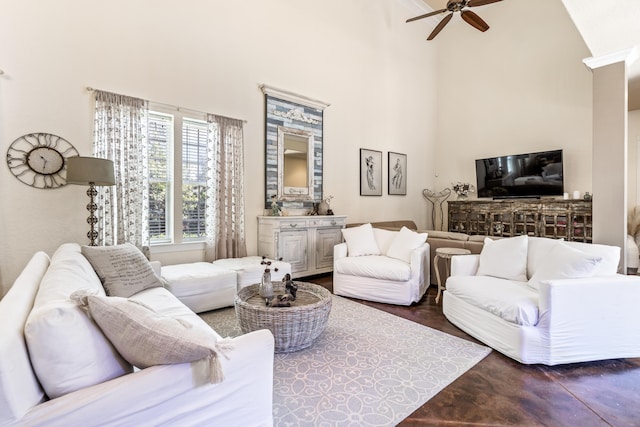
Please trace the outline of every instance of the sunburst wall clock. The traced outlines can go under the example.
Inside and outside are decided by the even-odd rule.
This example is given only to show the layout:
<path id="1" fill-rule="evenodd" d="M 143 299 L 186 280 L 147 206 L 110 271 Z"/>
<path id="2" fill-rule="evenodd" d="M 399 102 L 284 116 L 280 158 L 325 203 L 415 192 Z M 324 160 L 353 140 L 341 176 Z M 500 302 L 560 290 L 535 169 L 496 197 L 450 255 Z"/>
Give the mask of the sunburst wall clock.
<path id="1" fill-rule="evenodd" d="M 7 152 L 7 164 L 12 174 L 23 183 L 33 187 L 43 189 L 57 188 L 66 185 L 66 158 L 80 155 L 73 145 L 63 138 L 49 133 L 30 133 L 17 138 L 10 146 Z"/>

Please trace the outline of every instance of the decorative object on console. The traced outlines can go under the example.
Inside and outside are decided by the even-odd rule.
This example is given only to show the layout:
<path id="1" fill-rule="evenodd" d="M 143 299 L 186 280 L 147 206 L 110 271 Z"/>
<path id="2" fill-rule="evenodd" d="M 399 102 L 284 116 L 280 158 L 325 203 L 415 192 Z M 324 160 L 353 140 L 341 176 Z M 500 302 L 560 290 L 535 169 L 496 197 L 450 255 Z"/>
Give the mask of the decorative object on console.
<path id="1" fill-rule="evenodd" d="M 98 220 L 95 214 L 97 207 L 95 200 L 97 193 L 95 186 L 110 186 L 115 185 L 114 170 L 114 165 L 113 161 L 106 159 L 91 157 L 84 157 L 76 156 L 68 159 L 67 183 L 81 185 L 88 185 L 87 195 L 90 197 L 90 203 L 86 206 L 89 212 L 89 216 L 87 220 L 90 226 L 90 231 L 86 234 L 90 241 L 90 246 L 96 246 L 96 240 L 99 233 L 95 229 Z"/>
<path id="2" fill-rule="evenodd" d="M 437 202 L 440 214 L 440 227 L 436 230 L 443 230 L 443 224 L 444 214 L 442 204 L 450 197 L 452 189 L 446 188 L 438 193 L 428 189 L 424 189 L 422 194 L 424 198 L 432 204 L 432 208 L 431 215 L 432 225 L 433 229 L 436 229 L 436 211 L 435 206 Z"/>
<path id="3" fill-rule="evenodd" d="M 388 152 L 388 195 L 406 195 L 407 162 L 407 154 Z"/>
<path id="4" fill-rule="evenodd" d="M 277 195 L 272 195 L 271 198 L 271 215 L 274 216 L 280 216 L 281 214 L 281 209 L 278 205 Z"/>
<path id="5" fill-rule="evenodd" d="M 382 196 L 382 152 L 374 150 L 364 149 L 360 148 L 360 196 Z"/>
<path id="6" fill-rule="evenodd" d="M 318 208 L 317 213 L 320 215 L 333 215 L 333 213 L 330 208 L 330 200 L 334 197 L 332 196 L 331 195 L 321 201 L 318 205 Z"/>
<path id="7" fill-rule="evenodd" d="M 31 133 L 22 136 L 13 141 L 7 152 L 7 164 L 12 174 L 23 183 L 36 188 L 48 189 L 64 186 L 68 181 L 66 177 L 67 159 L 78 155 L 77 150 L 67 141 L 59 136 L 48 133 Z"/>
<path id="8" fill-rule="evenodd" d="M 473 193 L 475 191 L 475 187 L 472 184 L 468 183 L 456 182 L 458 183 L 452 183 L 452 189 L 457 195 L 458 200 L 463 200 L 467 199 L 469 193 Z"/>

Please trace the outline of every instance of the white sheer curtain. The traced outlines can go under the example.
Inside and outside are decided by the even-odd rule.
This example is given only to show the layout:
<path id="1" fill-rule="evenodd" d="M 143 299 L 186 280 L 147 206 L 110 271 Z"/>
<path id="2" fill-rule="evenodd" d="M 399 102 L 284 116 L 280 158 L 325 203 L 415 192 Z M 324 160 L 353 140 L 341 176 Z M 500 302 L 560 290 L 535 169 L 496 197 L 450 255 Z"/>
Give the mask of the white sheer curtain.
<path id="1" fill-rule="evenodd" d="M 244 193 L 243 182 L 244 164 L 243 141 L 243 121 L 209 114 L 207 120 L 209 126 L 208 151 L 208 169 L 206 220 L 206 259 L 210 261 L 222 258 L 246 257 L 246 249 L 244 215 Z"/>
<path id="2" fill-rule="evenodd" d="M 114 161 L 116 185 L 111 187 L 99 187 L 99 206 L 104 210 L 99 214 L 98 233 L 98 245 L 111 245 L 129 242 L 141 248 L 149 244 L 148 219 L 148 167 L 146 141 L 147 102 L 139 99 L 102 91 L 95 91 L 94 156 Z"/>

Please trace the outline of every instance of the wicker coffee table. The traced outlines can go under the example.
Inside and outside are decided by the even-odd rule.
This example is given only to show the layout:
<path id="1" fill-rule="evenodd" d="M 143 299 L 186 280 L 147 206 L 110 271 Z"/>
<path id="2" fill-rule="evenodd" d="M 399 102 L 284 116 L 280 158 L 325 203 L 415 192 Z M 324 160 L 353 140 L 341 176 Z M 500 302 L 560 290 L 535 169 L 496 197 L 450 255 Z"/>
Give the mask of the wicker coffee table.
<path id="1" fill-rule="evenodd" d="M 242 332 L 246 333 L 261 329 L 268 329 L 273 333 L 275 340 L 275 353 L 295 352 L 310 346 L 313 342 L 324 330 L 331 309 L 332 297 L 330 292 L 322 286 L 311 283 L 295 281 L 298 286 L 296 301 L 292 302 L 291 307 L 269 307 L 265 305 L 264 299 L 259 296 L 259 285 L 250 285 L 241 289 L 235 297 L 235 310 Z M 284 286 L 274 283 L 274 294 L 285 294 Z"/>

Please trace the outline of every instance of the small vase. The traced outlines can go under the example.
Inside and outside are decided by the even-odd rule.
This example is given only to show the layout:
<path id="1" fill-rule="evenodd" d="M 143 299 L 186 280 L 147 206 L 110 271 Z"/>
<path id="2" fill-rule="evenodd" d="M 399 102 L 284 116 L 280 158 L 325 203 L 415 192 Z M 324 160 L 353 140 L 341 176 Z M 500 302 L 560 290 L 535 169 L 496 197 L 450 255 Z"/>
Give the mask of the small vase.
<path id="1" fill-rule="evenodd" d="M 466 194 L 458 194 L 457 196 L 457 200 L 466 200 L 468 199 L 468 195 Z"/>
<path id="2" fill-rule="evenodd" d="M 262 279 L 259 288 L 259 293 L 261 297 L 265 299 L 269 299 L 273 298 L 274 294 L 273 285 L 271 281 L 271 276 L 270 271 L 265 271 L 262 276 Z"/>

